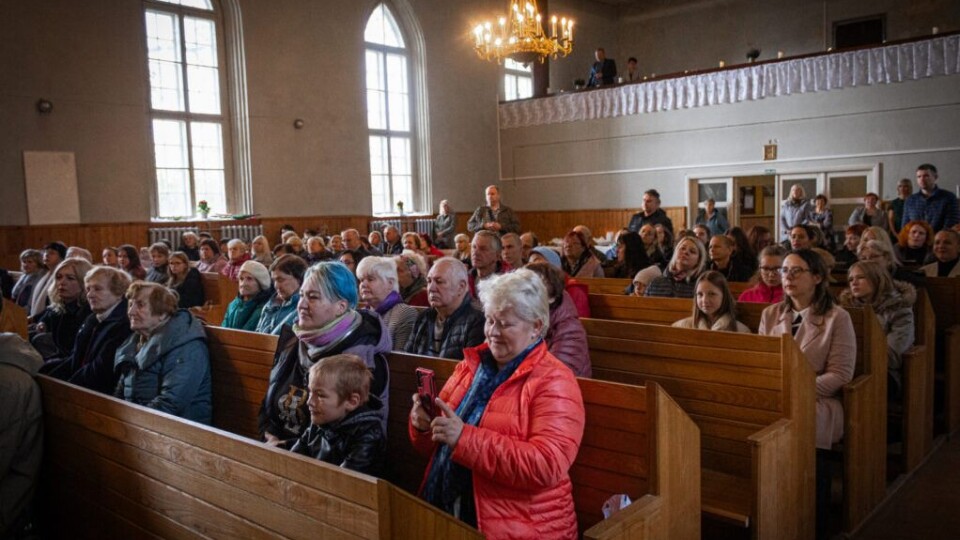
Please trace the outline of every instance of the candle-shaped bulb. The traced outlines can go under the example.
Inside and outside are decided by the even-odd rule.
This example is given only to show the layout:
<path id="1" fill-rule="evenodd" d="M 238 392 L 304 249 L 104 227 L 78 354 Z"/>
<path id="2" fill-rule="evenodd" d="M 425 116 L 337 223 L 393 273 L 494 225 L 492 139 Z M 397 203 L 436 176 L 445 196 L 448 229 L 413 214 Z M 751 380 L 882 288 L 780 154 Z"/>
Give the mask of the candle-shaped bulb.
<path id="1" fill-rule="evenodd" d="M 573 28 L 574 22 L 572 19 L 568 21 L 568 39 L 573 42 Z"/>

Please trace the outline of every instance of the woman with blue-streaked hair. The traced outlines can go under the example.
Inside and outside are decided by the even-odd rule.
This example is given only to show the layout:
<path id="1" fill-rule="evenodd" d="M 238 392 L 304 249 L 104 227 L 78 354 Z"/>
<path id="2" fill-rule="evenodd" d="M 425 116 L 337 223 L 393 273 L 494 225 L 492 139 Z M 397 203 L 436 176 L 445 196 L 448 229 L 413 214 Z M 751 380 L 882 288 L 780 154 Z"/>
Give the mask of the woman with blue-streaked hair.
<path id="1" fill-rule="evenodd" d="M 259 413 L 259 429 L 267 444 L 289 448 L 310 425 L 310 416 L 307 405 L 308 391 L 308 373 L 311 366 L 326 357 L 341 354 L 353 354 L 362 358 L 373 374 L 370 394 L 381 399 L 384 430 L 387 416 L 388 368 L 385 354 L 392 349 L 392 338 L 385 324 L 374 311 L 357 311 L 358 294 L 357 281 L 353 273 L 340 262 L 325 261 L 308 268 L 303 278 L 297 310 L 297 318 L 292 327 L 285 327 L 280 335 L 274 365 L 271 371 L 268 389 Z"/>

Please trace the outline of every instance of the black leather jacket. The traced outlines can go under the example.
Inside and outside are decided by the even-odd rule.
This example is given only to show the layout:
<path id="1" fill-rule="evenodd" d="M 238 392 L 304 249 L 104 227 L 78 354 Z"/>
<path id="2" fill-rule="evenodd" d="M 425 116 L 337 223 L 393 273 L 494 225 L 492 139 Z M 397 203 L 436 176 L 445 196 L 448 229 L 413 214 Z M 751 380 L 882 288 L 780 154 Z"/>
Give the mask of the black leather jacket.
<path id="1" fill-rule="evenodd" d="M 386 437 L 382 429 L 381 418 L 382 402 L 375 396 L 371 394 L 366 404 L 347 414 L 344 418 L 326 425 L 311 425 L 292 447 L 291 451 L 351 470 L 375 476 L 381 476 L 386 455 Z"/>

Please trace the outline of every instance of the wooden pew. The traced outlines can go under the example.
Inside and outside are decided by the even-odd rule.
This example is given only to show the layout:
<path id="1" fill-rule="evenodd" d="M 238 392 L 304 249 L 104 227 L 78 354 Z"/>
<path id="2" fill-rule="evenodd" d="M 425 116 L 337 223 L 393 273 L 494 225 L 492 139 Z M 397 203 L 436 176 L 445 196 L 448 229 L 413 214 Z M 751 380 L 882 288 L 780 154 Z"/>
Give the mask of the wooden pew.
<path id="1" fill-rule="evenodd" d="M 704 342 L 705 332 L 610 320 L 582 319 L 589 337 L 593 374 L 598 378 L 633 384 L 657 383 L 665 389 L 701 428 L 702 514 L 749 529 L 753 538 L 812 539 L 815 520 L 814 497 L 815 418 L 814 375 L 792 338 L 714 333 Z"/>
<path id="2" fill-rule="evenodd" d="M 901 371 L 903 388 L 902 405 L 902 433 L 903 441 L 902 464 L 905 474 L 914 471 L 933 450 L 935 367 L 935 320 L 929 296 L 925 290 L 918 288 L 916 301 L 914 307 L 915 329 L 915 344 L 903 354 Z"/>
<path id="3" fill-rule="evenodd" d="M 201 272 L 204 294 L 206 301 L 203 307 L 192 308 L 191 311 L 210 325 L 218 325 L 222 323 L 228 306 L 238 294 L 238 284 L 234 281 L 219 273 Z"/>
<path id="4" fill-rule="evenodd" d="M 23 308 L 14 302 L 6 298 L 0 298 L 0 302 L 2 302 L 2 306 L 0 306 L 0 332 L 9 332 L 19 334 L 24 340 L 29 342 L 28 327 L 28 320 L 26 312 Z"/>
<path id="5" fill-rule="evenodd" d="M 943 404 L 942 421 L 944 431 L 950 436 L 960 429 L 960 278 L 937 278 L 927 277 L 925 283 L 936 319 L 936 358 L 937 370 L 936 379 L 943 396 L 941 400 Z"/>
<path id="6" fill-rule="evenodd" d="M 883 499 L 885 495 L 886 461 L 886 392 L 887 378 L 886 339 L 872 310 L 849 309 L 857 337 L 857 366 L 854 380 L 844 387 L 845 433 L 843 450 L 844 464 L 844 530 L 849 533 L 857 529 Z M 625 320 L 650 324 L 668 325 L 691 314 L 692 305 L 690 299 L 660 298 L 639 298 L 622 296 L 589 294 L 591 314 L 597 319 Z M 932 443 L 927 443 L 924 432 L 916 433 L 917 407 L 925 406 L 927 400 L 920 397 L 921 401 L 911 411 L 914 425 L 905 427 L 905 434 L 913 433 L 917 438 L 904 441 L 904 447 L 910 446 L 909 463 L 904 455 L 905 465 L 915 467 L 930 450 Z M 738 318 L 753 331 L 757 330 L 765 304 L 738 304 Z M 930 370 L 923 352 L 916 349 L 904 360 L 916 365 L 917 372 L 925 373 Z M 928 383 L 928 376 L 915 375 L 905 381 L 917 388 L 910 396 L 923 396 Z M 591 347 L 591 358 L 593 362 L 594 353 Z"/>
<path id="7" fill-rule="evenodd" d="M 695 425 L 666 394 L 653 385 L 646 388 L 578 378 L 584 395 L 587 423 L 581 450 L 571 471 L 579 522 L 587 539 L 700 538 L 700 521 L 689 517 L 700 507 L 699 478 L 699 435 Z M 212 361 L 215 424 L 222 420 L 216 412 L 220 404 L 239 401 L 232 395 L 264 395 L 277 341 L 276 337 L 208 326 L 207 332 Z M 440 386 L 452 372 L 456 361 L 396 353 L 388 357 L 391 371 L 390 415 L 388 447 L 391 463 L 400 464 L 387 474 L 390 480 L 412 492 L 417 491 L 427 461 L 415 453 L 407 438 L 406 421 L 416 387 L 414 371 L 417 366 L 435 369 Z M 601 520 L 600 508 L 606 499 L 616 493 L 629 493 L 635 502 L 628 509 L 609 520 Z M 256 411 L 250 417 L 231 417 L 225 428 L 243 434 L 257 434 Z M 244 384 L 242 391 L 233 387 Z"/>
<path id="8" fill-rule="evenodd" d="M 41 376 L 45 429 L 45 455 L 40 489 L 44 519 L 51 538 L 313 538 L 319 535 L 332 538 L 403 539 L 443 538 L 480 539 L 480 533 L 387 482 L 300 456 L 216 429 L 187 421 Z"/>

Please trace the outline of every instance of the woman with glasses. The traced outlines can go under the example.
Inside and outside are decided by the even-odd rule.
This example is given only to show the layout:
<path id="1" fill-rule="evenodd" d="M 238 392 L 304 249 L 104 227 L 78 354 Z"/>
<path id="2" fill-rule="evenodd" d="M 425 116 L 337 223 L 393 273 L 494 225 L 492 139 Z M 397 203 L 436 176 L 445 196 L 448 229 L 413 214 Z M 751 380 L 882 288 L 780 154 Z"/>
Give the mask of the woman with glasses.
<path id="1" fill-rule="evenodd" d="M 841 396 L 842 387 L 852 380 L 856 358 L 856 338 L 850 315 L 836 304 L 828 289 L 828 270 L 822 258 L 811 250 L 800 250 L 786 256 L 781 271 L 784 293 L 784 301 L 767 307 L 763 312 L 758 333 L 762 335 L 778 336 L 791 333 L 816 376 L 816 425 L 817 471 L 817 538 L 823 537 L 830 496 L 830 479 L 826 461 L 826 451 L 843 438 L 844 418 Z"/>
<path id="2" fill-rule="evenodd" d="M 759 280 L 757 284 L 742 292 L 737 302 L 760 303 L 777 303 L 782 301 L 784 294 L 780 272 L 783 260 L 787 252 L 782 246 L 775 244 L 765 247 L 761 252 L 759 258 Z"/>

